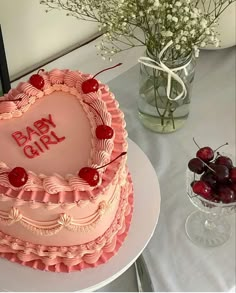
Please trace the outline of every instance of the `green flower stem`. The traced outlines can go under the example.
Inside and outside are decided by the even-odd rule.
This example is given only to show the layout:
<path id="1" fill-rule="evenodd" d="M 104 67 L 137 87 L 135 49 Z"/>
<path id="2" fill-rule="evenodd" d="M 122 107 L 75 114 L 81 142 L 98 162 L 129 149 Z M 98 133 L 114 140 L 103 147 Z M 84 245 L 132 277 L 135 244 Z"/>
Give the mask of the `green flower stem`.
<path id="1" fill-rule="evenodd" d="M 158 114 L 161 118 L 161 125 L 164 125 L 164 121 L 163 117 L 160 112 L 158 107 L 157 100 L 156 84 L 156 71 L 157 70 L 153 69 L 153 78 L 154 90 L 155 106 Z"/>

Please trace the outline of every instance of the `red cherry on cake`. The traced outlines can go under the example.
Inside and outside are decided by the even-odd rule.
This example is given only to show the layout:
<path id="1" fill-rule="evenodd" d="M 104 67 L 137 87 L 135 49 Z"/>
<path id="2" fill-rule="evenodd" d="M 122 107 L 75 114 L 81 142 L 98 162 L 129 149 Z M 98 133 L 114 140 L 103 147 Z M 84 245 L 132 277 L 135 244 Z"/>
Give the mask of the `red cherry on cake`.
<path id="1" fill-rule="evenodd" d="M 99 84 L 97 80 L 95 78 L 96 76 L 105 71 L 112 69 L 121 65 L 123 64 L 121 63 L 119 63 L 114 66 L 104 69 L 95 74 L 92 78 L 85 80 L 82 84 L 82 90 L 84 94 L 87 94 L 91 92 L 96 92 L 99 88 Z"/>
<path id="2" fill-rule="evenodd" d="M 205 162 L 207 162 L 211 161 L 214 157 L 214 151 L 211 149 L 213 148 L 211 148 L 207 146 L 208 147 L 205 147 L 201 148 L 197 151 L 196 156 Z"/>
<path id="3" fill-rule="evenodd" d="M 105 125 L 99 125 L 98 127 L 97 125 L 96 132 L 96 137 L 99 139 L 109 139 L 113 137 L 113 133 L 114 133 L 113 129 L 109 126 Z"/>
<path id="4" fill-rule="evenodd" d="M 100 117 L 103 124 L 96 127 L 96 137 L 99 139 L 111 139 L 113 136 L 114 132 L 112 128 L 104 123 L 104 121 L 101 115 L 98 111 L 94 106 L 87 102 L 83 101 L 86 104 L 92 108 L 98 115 Z"/>
<path id="5" fill-rule="evenodd" d="M 99 175 L 98 171 L 94 168 L 88 167 L 84 167 L 79 171 L 78 176 L 83 179 L 91 186 L 96 186 L 98 184 L 99 180 Z"/>
<path id="6" fill-rule="evenodd" d="M 95 78 L 90 78 L 92 79 L 88 79 L 82 83 L 82 89 L 83 93 L 87 94 L 91 92 L 95 92 L 97 91 L 99 87 L 99 83 L 98 82 Z"/>
<path id="7" fill-rule="evenodd" d="M 11 185 L 15 187 L 20 187 L 24 185 L 25 185 L 28 180 L 28 175 L 25 169 L 21 167 L 15 167 L 15 168 L 11 170 L 8 174 L 8 178 Z"/>
<path id="8" fill-rule="evenodd" d="M 99 174 L 97 170 L 103 168 L 112 163 L 122 156 L 128 154 L 125 152 L 123 152 L 114 159 L 108 163 L 104 165 L 97 168 L 87 167 L 85 167 L 81 168 L 78 174 L 78 176 L 88 183 L 91 186 L 95 186 L 98 184 L 99 180 Z"/>
<path id="9" fill-rule="evenodd" d="M 220 156 L 216 158 L 215 163 L 217 165 L 223 165 L 227 167 L 229 169 L 231 169 L 233 167 L 233 163 L 231 159 L 229 157 L 225 156 Z"/>
<path id="10" fill-rule="evenodd" d="M 236 183 L 236 167 L 233 167 L 230 171 L 230 175 L 229 176 L 231 181 L 235 183 Z"/>
<path id="11" fill-rule="evenodd" d="M 192 187 L 193 192 L 199 195 L 200 195 L 206 199 L 210 199 L 212 195 L 212 190 L 211 186 L 207 183 L 203 181 L 199 180 L 201 181 L 195 181 Z"/>
<path id="12" fill-rule="evenodd" d="M 37 74 L 34 74 L 30 77 L 29 82 L 31 85 L 40 90 L 43 89 L 44 85 L 44 81 L 43 77 L 39 74 L 40 70 L 41 72 L 42 70 L 43 69 L 39 70 Z"/>

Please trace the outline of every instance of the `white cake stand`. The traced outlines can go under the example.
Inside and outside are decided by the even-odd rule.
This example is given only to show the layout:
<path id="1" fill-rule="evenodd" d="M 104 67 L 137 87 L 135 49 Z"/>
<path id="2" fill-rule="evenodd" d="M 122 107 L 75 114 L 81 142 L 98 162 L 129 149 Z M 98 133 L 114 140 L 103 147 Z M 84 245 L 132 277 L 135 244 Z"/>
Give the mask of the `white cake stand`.
<path id="1" fill-rule="evenodd" d="M 81 291 L 94 291 L 106 285 L 118 277 L 129 268 L 143 251 L 153 234 L 158 220 L 160 209 L 160 192 L 159 185 L 156 173 L 147 157 L 143 152 L 134 142 L 129 139 L 128 164 L 134 185 L 134 211 L 129 233 L 124 243 L 116 255 L 109 260 L 106 264 L 101 265 L 96 268 L 88 269 L 80 272 L 64 273 L 59 273 L 45 272 L 22 266 L 18 264 L 10 262 L 4 259 L 0 259 L 0 291 L 29 291 L 33 292 L 42 291 L 66 291 L 70 292 Z"/>

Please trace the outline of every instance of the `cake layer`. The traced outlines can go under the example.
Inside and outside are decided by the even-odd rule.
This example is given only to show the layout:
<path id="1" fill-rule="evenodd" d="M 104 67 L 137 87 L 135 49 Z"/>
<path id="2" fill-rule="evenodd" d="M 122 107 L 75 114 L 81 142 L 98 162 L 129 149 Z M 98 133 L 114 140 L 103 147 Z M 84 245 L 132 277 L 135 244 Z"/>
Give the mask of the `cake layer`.
<path id="1" fill-rule="evenodd" d="M 7 233 L 0 232 L 0 256 L 15 262 L 38 269 L 59 272 L 67 272 L 80 270 L 89 267 L 93 267 L 106 262 L 109 258 L 115 254 L 123 242 L 127 234 L 130 224 L 133 208 L 133 188 L 130 174 L 122 191 L 118 209 L 113 222 L 103 235 L 91 242 L 81 245 L 64 247 L 36 245 L 32 243 L 21 240 L 6 234 Z"/>

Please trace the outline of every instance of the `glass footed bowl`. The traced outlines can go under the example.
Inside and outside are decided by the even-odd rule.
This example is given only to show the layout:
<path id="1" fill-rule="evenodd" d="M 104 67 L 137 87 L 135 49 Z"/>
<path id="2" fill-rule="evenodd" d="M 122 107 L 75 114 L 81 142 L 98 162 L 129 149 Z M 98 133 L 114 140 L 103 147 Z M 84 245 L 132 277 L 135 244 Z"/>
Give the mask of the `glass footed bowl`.
<path id="1" fill-rule="evenodd" d="M 231 226 L 229 222 L 224 217 L 236 213 L 236 201 L 229 203 L 215 202 L 204 199 L 203 197 L 194 193 L 192 189 L 191 184 L 194 180 L 199 180 L 201 175 L 196 174 L 194 179 L 194 173 L 187 169 L 186 175 L 186 179 L 187 193 L 190 200 L 194 206 L 199 209 L 190 214 L 187 219 L 185 225 L 185 229 L 188 236 L 192 241 L 199 246 L 208 247 L 215 247 L 223 244 L 230 238 L 231 234 Z"/>

